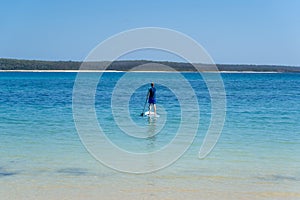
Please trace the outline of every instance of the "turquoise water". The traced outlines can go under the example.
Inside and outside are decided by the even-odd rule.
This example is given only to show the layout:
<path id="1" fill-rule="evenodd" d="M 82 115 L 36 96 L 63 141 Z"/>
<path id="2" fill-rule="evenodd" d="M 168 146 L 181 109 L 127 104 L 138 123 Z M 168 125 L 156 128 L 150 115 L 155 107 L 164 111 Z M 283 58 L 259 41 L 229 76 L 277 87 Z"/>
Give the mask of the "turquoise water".
<path id="1" fill-rule="evenodd" d="M 187 187 L 202 190 L 201 182 L 206 182 L 206 188 L 211 189 L 217 185 L 219 191 L 239 190 L 245 192 L 254 192 L 274 190 L 283 193 L 291 193 L 297 196 L 300 189 L 300 103 L 300 74 L 276 73 L 222 73 L 226 94 L 227 103 L 226 112 L 226 119 L 220 139 L 211 153 L 204 159 L 198 159 L 198 152 L 209 125 L 211 102 L 205 83 L 199 75 L 194 73 L 183 73 L 185 77 L 194 89 L 198 99 L 200 110 L 200 122 L 196 137 L 191 147 L 183 156 L 171 166 L 150 175 L 145 175 L 148 184 L 150 178 L 156 178 L 150 181 L 159 185 L 167 181 L 170 185 L 178 176 L 190 178 L 179 181 L 185 185 L 180 187 Z M 72 111 L 72 94 L 76 73 L 6 73 L 0 73 L 0 184 L 4 185 L 8 182 L 13 184 L 18 180 L 31 180 L 38 177 L 44 180 L 53 179 L 53 183 L 58 180 L 63 180 L 71 185 L 90 177 L 98 177 L 97 181 L 100 185 L 105 182 L 134 178 L 141 184 L 145 183 L 143 176 L 135 177 L 117 172 L 104 166 L 90 155 L 80 140 L 75 127 Z M 115 85 L 124 73 L 105 73 L 97 89 L 95 105 L 98 122 L 106 132 L 108 137 L 117 145 L 129 151 L 138 152 L 150 152 L 161 148 L 172 140 L 180 123 L 180 106 L 176 96 L 171 90 L 162 85 L 157 85 L 158 111 L 160 118 L 150 120 L 139 116 L 143 109 L 148 83 L 139 87 L 131 97 L 129 103 L 130 118 L 137 124 L 144 127 L 150 133 L 155 129 L 161 128 L 161 132 L 154 137 L 146 139 L 137 139 L 124 134 L 115 123 L 111 113 L 111 96 Z M 146 74 L 140 73 L 135 73 L 136 79 Z M 168 74 L 161 73 L 157 75 L 168 78 Z M 239 189 L 229 188 L 228 185 L 239 186 Z M 159 108 L 168 111 L 161 114 Z M 162 119 L 166 119 L 165 124 L 161 123 Z M 275 193 L 270 199 L 277 198 Z"/>

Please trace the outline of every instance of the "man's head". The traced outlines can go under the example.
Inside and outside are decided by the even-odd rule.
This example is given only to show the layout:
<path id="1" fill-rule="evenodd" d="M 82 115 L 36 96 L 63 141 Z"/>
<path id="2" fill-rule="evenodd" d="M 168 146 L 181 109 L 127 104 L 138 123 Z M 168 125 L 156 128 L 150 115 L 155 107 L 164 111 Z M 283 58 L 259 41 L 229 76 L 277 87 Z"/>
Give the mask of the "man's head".
<path id="1" fill-rule="evenodd" d="M 154 82 L 152 82 L 151 85 L 151 87 L 154 87 Z"/>

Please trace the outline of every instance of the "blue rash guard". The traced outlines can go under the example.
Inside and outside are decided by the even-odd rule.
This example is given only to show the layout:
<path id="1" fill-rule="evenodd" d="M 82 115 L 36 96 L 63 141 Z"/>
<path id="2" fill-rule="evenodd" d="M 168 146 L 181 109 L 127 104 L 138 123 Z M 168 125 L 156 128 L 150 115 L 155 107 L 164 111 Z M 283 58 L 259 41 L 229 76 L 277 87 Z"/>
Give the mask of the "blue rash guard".
<path id="1" fill-rule="evenodd" d="M 150 89 L 149 87 L 149 96 L 148 103 L 151 104 L 156 104 L 156 88 L 155 87 L 151 87 Z"/>

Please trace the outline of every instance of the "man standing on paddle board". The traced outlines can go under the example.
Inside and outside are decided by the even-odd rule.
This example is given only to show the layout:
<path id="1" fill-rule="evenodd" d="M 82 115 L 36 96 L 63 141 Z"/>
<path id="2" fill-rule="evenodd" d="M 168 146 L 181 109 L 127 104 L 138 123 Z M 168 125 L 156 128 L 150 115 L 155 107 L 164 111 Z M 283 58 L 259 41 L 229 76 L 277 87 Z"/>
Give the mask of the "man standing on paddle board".
<path id="1" fill-rule="evenodd" d="M 151 86 L 148 91 L 148 95 L 146 96 L 148 96 L 149 110 L 149 115 L 150 113 L 150 112 L 153 106 L 154 114 L 155 116 L 156 114 L 156 87 L 155 89 L 154 84 L 152 81 Z"/>

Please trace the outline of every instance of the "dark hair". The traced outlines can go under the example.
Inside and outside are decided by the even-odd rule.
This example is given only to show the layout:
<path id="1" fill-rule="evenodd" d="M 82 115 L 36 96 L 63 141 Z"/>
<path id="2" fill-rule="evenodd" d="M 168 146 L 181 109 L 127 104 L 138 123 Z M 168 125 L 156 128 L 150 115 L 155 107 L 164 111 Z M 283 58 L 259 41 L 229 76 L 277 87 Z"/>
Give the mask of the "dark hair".
<path id="1" fill-rule="evenodd" d="M 151 85 L 152 88 L 154 86 L 154 82 L 152 82 Z"/>

